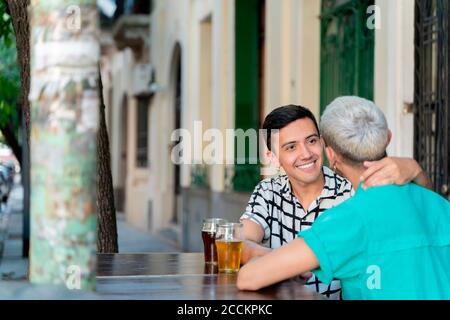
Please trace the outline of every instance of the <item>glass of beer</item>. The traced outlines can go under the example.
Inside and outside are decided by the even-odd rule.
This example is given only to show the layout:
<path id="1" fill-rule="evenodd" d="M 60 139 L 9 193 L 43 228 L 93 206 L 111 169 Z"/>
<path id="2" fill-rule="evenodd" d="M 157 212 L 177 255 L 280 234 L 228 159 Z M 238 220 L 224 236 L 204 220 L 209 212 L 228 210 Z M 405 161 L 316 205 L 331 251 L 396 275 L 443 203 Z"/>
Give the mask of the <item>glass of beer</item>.
<path id="1" fill-rule="evenodd" d="M 209 219 L 204 219 L 202 229 L 202 237 L 204 245 L 204 252 L 205 264 L 217 265 L 217 252 L 216 247 L 215 240 L 217 229 L 220 224 L 224 224 L 227 222 L 225 219 L 215 218 L 211 218 Z"/>
<path id="2" fill-rule="evenodd" d="M 240 265 L 240 260 L 242 248 L 243 240 L 243 224 L 239 223 L 227 223 L 219 225 L 216 236 L 216 242 L 218 258 L 218 271 L 226 273 L 233 273 L 239 271 Z"/>

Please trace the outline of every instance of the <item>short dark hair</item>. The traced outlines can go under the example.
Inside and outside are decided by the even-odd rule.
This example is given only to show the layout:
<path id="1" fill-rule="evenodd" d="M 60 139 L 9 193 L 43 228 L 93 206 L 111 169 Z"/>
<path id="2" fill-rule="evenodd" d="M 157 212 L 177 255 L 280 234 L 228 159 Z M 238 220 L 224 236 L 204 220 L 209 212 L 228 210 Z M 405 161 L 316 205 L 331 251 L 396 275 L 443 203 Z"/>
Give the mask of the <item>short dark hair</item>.
<path id="1" fill-rule="evenodd" d="M 299 119 L 308 118 L 313 122 L 319 135 L 320 133 L 316 119 L 310 110 L 302 106 L 296 105 L 285 105 L 277 108 L 270 112 L 266 117 L 263 124 L 263 128 L 265 132 L 266 142 L 268 149 L 271 150 L 271 130 L 276 129 L 280 129 Z"/>

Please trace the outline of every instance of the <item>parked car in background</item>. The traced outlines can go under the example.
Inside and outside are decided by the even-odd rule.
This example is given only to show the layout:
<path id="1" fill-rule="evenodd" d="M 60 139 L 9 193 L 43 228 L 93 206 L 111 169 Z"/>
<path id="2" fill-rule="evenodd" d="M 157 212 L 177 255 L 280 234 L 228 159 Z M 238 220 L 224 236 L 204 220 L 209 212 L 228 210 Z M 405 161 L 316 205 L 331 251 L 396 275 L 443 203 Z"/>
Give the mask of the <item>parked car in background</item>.
<path id="1" fill-rule="evenodd" d="M 15 174 L 19 172 L 20 168 L 18 162 L 13 153 L 10 147 L 0 142 L 0 202 L 6 202 L 8 198 L 14 183 L 14 178 Z"/>
<path id="2" fill-rule="evenodd" d="M 9 193 L 7 179 L 3 171 L 0 171 L 0 198 L 1 202 L 6 202 L 8 198 Z"/>
<path id="3" fill-rule="evenodd" d="M 3 203 L 7 201 L 14 182 L 15 166 L 13 163 L 0 163 L 0 195 L 1 199 L 0 199 Z"/>

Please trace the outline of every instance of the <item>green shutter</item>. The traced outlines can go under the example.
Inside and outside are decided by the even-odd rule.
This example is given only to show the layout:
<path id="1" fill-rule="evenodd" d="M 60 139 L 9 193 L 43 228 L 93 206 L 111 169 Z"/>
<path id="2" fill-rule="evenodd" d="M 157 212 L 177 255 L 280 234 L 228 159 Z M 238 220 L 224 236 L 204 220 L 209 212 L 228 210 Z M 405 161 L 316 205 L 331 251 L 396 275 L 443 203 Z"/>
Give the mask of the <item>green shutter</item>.
<path id="1" fill-rule="evenodd" d="M 258 83 L 259 61 L 259 18 L 260 0 L 241 0 L 236 2 L 235 7 L 235 61 L 236 65 L 235 76 L 235 128 L 244 130 L 251 129 L 258 129 L 259 125 L 259 92 Z M 249 164 L 249 147 L 247 143 L 246 148 L 246 164 L 235 164 L 235 172 L 232 182 L 234 191 L 252 191 L 259 181 L 260 175 L 259 164 Z M 237 163 L 237 152 L 236 145 L 235 150 L 235 163 Z"/>
<path id="2" fill-rule="evenodd" d="M 368 28 L 366 24 L 369 17 L 367 13 L 367 7 L 374 4 L 374 0 L 352 0 L 344 2 L 333 0 L 322 0 L 321 29 L 321 63 L 320 86 L 320 101 L 321 113 L 330 102 L 340 95 L 356 95 L 373 100 L 374 75 L 374 30 Z"/>

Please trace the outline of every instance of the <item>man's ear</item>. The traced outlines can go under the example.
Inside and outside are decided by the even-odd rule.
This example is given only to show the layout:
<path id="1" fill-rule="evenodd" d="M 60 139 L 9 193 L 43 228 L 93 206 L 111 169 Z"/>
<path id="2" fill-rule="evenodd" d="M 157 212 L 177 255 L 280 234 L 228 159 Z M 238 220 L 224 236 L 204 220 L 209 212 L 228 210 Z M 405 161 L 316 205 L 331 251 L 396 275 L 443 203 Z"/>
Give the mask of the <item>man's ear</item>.
<path id="1" fill-rule="evenodd" d="M 326 148 L 325 146 L 325 152 L 328 160 L 331 167 L 333 167 L 336 161 L 337 161 L 337 157 L 335 152 L 331 147 L 327 146 Z"/>
<path id="2" fill-rule="evenodd" d="M 275 153 L 269 150 L 266 153 L 266 155 L 270 162 L 270 164 L 276 167 L 280 167 L 280 164 L 278 158 Z"/>
<path id="3" fill-rule="evenodd" d="M 323 149 L 326 145 L 325 141 L 321 135 L 319 140 L 322 146 Z"/>
<path id="4" fill-rule="evenodd" d="M 388 146 L 391 141 L 392 135 L 392 133 L 390 129 L 388 129 L 387 144 L 386 146 Z"/>

